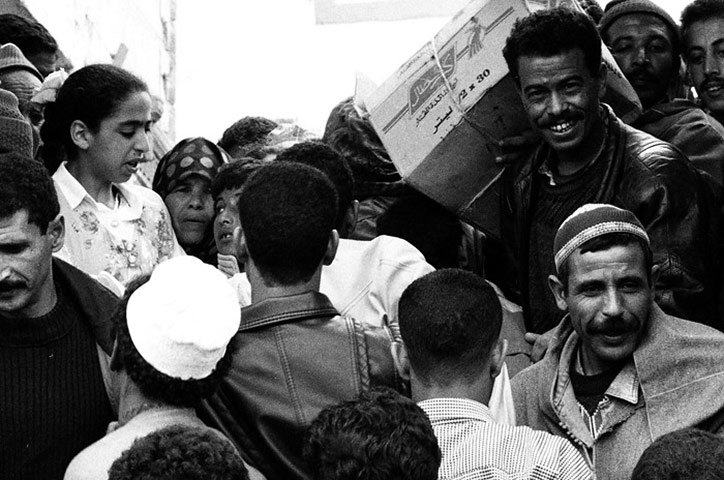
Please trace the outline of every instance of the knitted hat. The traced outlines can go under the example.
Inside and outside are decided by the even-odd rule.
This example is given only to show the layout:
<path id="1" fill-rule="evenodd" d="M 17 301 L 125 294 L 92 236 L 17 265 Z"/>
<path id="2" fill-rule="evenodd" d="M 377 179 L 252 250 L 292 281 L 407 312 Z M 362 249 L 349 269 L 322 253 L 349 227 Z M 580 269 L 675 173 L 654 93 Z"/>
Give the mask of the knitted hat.
<path id="1" fill-rule="evenodd" d="M 230 161 L 230 157 L 223 149 L 207 139 L 200 137 L 195 137 L 182 140 L 161 159 L 155 173 L 151 188 L 164 198 L 171 193 L 181 180 L 193 174 L 206 178 L 210 181 L 214 179 L 220 166 Z"/>
<path id="2" fill-rule="evenodd" d="M 18 47 L 10 42 L 0 46 L 0 72 L 7 70 L 18 69 L 22 69 L 32 72 L 42 83 L 43 77 L 34 65 L 26 58 Z"/>
<path id="3" fill-rule="evenodd" d="M 19 110 L 18 98 L 12 93 L 4 89 L 0 88 L 0 152 L 16 152 L 33 159 L 34 154 L 32 129 Z"/>
<path id="4" fill-rule="evenodd" d="M 225 354 L 228 344 L 238 329 L 240 322 L 240 311 L 237 294 L 220 271 L 192 256 L 182 256 L 170 259 L 156 266 L 149 280 L 135 291 L 129 299 L 126 312 L 128 331 L 135 347 L 147 363 L 160 372 L 174 378 L 185 380 L 206 378 L 213 372 L 217 364 Z"/>
<path id="5" fill-rule="evenodd" d="M 655 3 L 649 0 L 612 0 L 607 4 L 602 18 L 599 23 L 599 32 L 603 38 L 607 30 L 615 20 L 627 14 L 642 13 L 652 14 L 657 16 L 663 20 L 671 29 L 673 35 L 672 44 L 674 52 L 678 54 L 680 50 L 679 28 L 670 15 L 662 8 Z"/>
<path id="6" fill-rule="evenodd" d="M 556 272 L 560 273 L 560 267 L 575 250 L 591 239 L 610 233 L 626 233 L 638 236 L 649 244 L 649 238 L 642 224 L 632 212 L 607 204 L 586 204 L 574 211 L 559 227 L 554 240 L 554 259 Z"/>

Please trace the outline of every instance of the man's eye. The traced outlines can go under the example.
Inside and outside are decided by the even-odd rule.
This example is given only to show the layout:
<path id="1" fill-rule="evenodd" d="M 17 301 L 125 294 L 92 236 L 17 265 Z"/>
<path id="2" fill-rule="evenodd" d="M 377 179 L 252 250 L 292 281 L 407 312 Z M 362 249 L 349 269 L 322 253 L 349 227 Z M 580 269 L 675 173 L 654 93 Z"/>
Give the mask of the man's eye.
<path id="1" fill-rule="evenodd" d="M 120 132 L 122 136 L 129 139 L 132 138 L 135 134 L 135 130 L 131 131 L 122 131 Z"/>
<path id="2" fill-rule="evenodd" d="M 689 55 L 688 59 L 688 63 L 692 65 L 698 65 L 703 63 L 704 57 L 703 55 Z"/>

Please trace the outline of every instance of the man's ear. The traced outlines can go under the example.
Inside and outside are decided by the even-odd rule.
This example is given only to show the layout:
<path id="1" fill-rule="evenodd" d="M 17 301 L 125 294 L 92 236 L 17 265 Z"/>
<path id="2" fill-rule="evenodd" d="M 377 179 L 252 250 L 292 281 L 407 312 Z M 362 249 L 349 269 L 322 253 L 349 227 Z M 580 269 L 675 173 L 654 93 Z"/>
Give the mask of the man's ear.
<path id="1" fill-rule="evenodd" d="M 554 275 L 549 275 L 548 280 L 549 287 L 555 298 L 556 303 L 559 310 L 563 311 L 567 311 L 567 303 L 565 299 L 565 295 L 566 289 L 564 285 L 558 277 Z"/>
<path id="2" fill-rule="evenodd" d="M 499 375 L 503 365 L 507 352 L 508 344 L 507 340 L 503 339 L 499 339 L 493 346 L 491 350 L 489 366 L 490 370 L 490 378 L 495 379 Z"/>
<path id="3" fill-rule="evenodd" d="M 55 253 L 59 251 L 62 247 L 64 243 L 64 217 L 59 213 L 54 219 L 49 222 L 47 229 L 46 234 L 50 236 L 51 242 L 52 252 Z"/>
<path id="4" fill-rule="evenodd" d="M 390 347 L 394 365 L 399 375 L 404 381 L 409 382 L 410 380 L 410 366 L 407 352 L 403 342 L 398 340 L 392 342 Z"/>
<path id="5" fill-rule="evenodd" d="M 652 266 L 650 277 L 650 286 L 652 290 L 654 289 L 662 272 L 662 266 L 660 265 L 656 265 L 656 264 Z"/>
<path id="6" fill-rule="evenodd" d="M 330 265 L 333 261 L 335 257 L 337 250 L 339 242 L 339 234 L 336 229 L 333 229 L 330 234 L 326 251 L 323 260 L 323 265 Z"/>
<path id="7" fill-rule="evenodd" d="M 245 263 L 249 258 L 248 248 L 246 242 L 242 227 L 240 226 L 236 226 L 232 234 L 233 241 L 236 246 L 235 250 L 237 259 L 241 263 Z"/>
<path id="8" fill-rule="evenodd" d="M 79 120 L 74 120 L 70 126 L 70 135 L 73 142 L 78 148 L 82 150 L 86 150 L 90 147 L 90 143 L 92 136 L 92 132 L 88 128 L 85 123 Z"/>

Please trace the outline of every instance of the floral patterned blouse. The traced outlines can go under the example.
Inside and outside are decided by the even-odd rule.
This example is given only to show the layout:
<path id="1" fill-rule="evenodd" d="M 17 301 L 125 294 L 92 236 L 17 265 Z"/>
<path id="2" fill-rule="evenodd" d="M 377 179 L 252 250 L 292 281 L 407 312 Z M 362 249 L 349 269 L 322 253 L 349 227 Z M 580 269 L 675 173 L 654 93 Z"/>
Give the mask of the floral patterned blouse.
<path id="1" fill-rule="evenodd" d="M 97 275 L 104 271 L 126 286 L 137 275 L 150 273 L 157 264 L 167 259 L 184 253 L 175 236 L 168 211 L 161 198 L 150 189 L 128 183 L 113 185 L 116 196 L 116 206 L 112 209 L 95 201 L 78 181 L 71 175 L 63 163 L 53 176 L 62 214 L 65 219 L 65 239 L 63 248 L 55 255 L 91 275 Z"/>

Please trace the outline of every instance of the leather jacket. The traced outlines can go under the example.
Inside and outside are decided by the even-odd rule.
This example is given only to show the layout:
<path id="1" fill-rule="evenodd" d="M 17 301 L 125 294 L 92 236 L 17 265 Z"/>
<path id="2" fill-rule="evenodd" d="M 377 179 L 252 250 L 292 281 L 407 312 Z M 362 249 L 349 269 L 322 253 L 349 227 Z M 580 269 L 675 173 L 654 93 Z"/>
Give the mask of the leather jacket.
<path id="1" fill-rule="evenodd" d="M 643 224 L 650 238 L 654 265 L 659 267 L 655 285 L 657 302 L 666 313 L 713 326 L 722 329 L 716 310 L 716 300 L 720 275 L 719 218 L 717 202 L 706 181 L 677 148 L 648 134 L 627 126 L 616 117 L 607 105 L 602 105 L 602 115 L 608 115 L 608 132 L 601 155 L 607 166 L 595 193 L 595 202 L 611 204 L 632 211 Z M 534 176 L 549 153 L 548 144 L 542 144 L 529 160 L 520 165 L 507 167 L 503 174 L 502 229 L 508 256 L 513 266 L 510 270 L 517 277 L 521 303 L 526 314 L 529 310 L 528 287 L 528 253 L 530 225 L 531 199 L 536 197 Z M 526 325 L 530 329 L 530 319 L 526 317 Z"/>
<path id="2" fill-rule="evenodd" d="M 232 364 L 217 393 L 202 403 L 198 413 L 206 423 L 222 431 L 236 444 L 246 461 L 256 467 L 269 479 L 310 479 L 301 455 L 304 436 L 307 428 L 323 408 L 356 398 L 361 393 L 379 385 L 400 389 L 401 383 L 394 367 L 390 351 L 391 335 L 387 328 L 364 326 L 353 319 L 340 316 L 325 295 L 318 292 L 308 292 L 302 294 L 266 299 L 242 309 L 241 325 L 229 348 L 232 352 Z"/>

